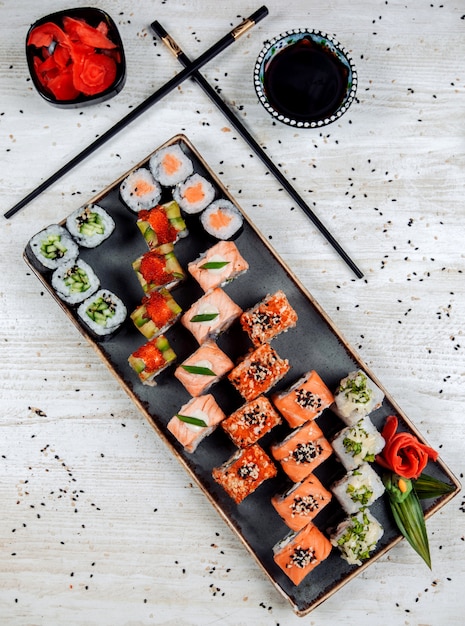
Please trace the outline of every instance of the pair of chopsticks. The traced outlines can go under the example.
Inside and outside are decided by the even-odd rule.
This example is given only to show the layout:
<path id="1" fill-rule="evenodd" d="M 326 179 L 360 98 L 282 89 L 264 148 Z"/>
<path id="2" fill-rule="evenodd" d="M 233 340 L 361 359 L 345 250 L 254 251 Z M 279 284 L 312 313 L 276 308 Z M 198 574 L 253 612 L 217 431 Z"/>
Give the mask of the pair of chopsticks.
<path id="1" fill-rule="evenodd" d="M 262 6 L 222 38 L 199 57 L 195 61 L 191 62 L 178 45 L 168 34 L 159 22 L 155 21 L 150 25 L 185 68 L 135 108 L 112 127 L 33 190 L 3 215 L 8 219 L 14 215 L 46 189 L 129 124 L 154 104 L 164 97 L 189 77 L 193 77 L 263 162 L 288 193 L 297 203 L 335 250 L 352 270 L 358 278 L 362 278 L 363 274 L 337 241 L 308 206 L 244 126 L 238 117 L 234 114 L 200 73 L 200 68 L 233 43 L 241 36 L 261 20 L 269 14 L 266 6 Z"/>

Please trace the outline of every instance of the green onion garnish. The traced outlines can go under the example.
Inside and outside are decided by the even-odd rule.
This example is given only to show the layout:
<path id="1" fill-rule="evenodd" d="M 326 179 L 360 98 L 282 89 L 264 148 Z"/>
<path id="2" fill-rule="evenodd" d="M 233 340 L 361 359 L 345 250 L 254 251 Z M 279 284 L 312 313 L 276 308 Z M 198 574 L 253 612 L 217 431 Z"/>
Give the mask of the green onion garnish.
<path id="1" fill-rule="evenodd" d="M 199 418 L 177 414 L 176 417 L 182 421 L 186 423 L 201 427 L 207 427 L 208 425 L 205 421 Z"/>
<path id="2" fill-rule="evenodd" d="M 230 263 L 229 261 L 212 261 L 204 263 L 200 267 L 200 269 L 210 270 L 211 269 L 221 269 Z"/>
<path id="3" fill-rule="evenodd" d="M 218 313 L 205 313 L 203 314 L 199 314 L 194 316 L 189 320 L 192 322 L 204 322 L 213 320 L 220 314 Z"/>
<path id="4" fill-rule="evenodd" d="M 216 374 L 210 369 L 206 367 L 199 366 L 181 365 L 182 368 L 189 373 L 210 376 L 216 376 Z"/>

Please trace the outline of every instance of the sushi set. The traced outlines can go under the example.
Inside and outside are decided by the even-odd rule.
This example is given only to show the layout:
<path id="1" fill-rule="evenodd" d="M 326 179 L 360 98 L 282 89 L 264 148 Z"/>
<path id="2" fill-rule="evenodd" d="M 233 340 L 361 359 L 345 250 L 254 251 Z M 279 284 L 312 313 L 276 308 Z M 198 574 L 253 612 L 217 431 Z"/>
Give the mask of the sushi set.
<path id="1" fill-rule="evenodd" d="M 50 225 L 29 239 L 23 258 L 80 332 L 84 335 L 148 421 L 299 616 L 308 613 L 402 539 L 388 508 L 376 458 L 385 445 L 381 432 L 387 417 L 395 414 L 403 430 L 411 432 L 427 445 L 419 432 L 336 329 L 330 319 L 258 231 L 185 135 L 176 135 L 59 224 Z M 428 462 L 428 474 L 453 486 L 449 494 L 426 501 L 425 517 L 437 512 L 460 488 L 459 483 L 439 457 Z"/>

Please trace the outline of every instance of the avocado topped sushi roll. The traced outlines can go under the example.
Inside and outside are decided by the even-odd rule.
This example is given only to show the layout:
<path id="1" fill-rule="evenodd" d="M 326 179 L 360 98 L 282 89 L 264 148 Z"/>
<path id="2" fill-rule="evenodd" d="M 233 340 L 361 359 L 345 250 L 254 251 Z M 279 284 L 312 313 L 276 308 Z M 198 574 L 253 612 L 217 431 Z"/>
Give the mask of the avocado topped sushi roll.
<path id="1" fill-rule="evenodd" d="M 61 265 L 74 260 L 78 257 L 79 249 L 77 245 L 72 239 L 68 231 L 60 225 L 52 225 L 33 236 L 29 242 L 27 250 L 32 253 L 34 263 L 41 271 L 54 270 Z"/>
<path id="2" fill-rule="evenodd" d="M 94 204 L 88 204 L 87 206 L 81 207 L 75 211 L 67 218 L 66 225 L 70 233 L 76 240 L 79 245 L 88 248 L 96 247 L 111 235 L 115 228 L 115 223 L 112 217 L 102 208 Z"/>
<path id="3" fill-rule="evenodd" d="M 137 225 L 143 236 L 150 250 L 157 250 L 163 253 L 167 253 L 173 250 L 174 245 L 179 238 L 185 237 L 188 233 L 185 222 L 181 215 L 180 209 L 178 205 L 175 201 L 157 206 L 149 210 L 141 210 L 138 214 Z"/>
<path id="4" fill-rule="evenodd" d="M 164 332 L 175 323 L 181 314 L 182 310 L 168 290 L 162 287 L 160 290 L 155 290 L 143 298 L 142 303 L 132 312 L 130 316 L 136 327 L 147 339 L 151 339 Z"/>
<path id="5" fill-rule="evenodd" d="M 170 345 L 167 339 L 163 334 L 136 349 L 128 358 L 129 365 L 136 373 L 143 384 L 152 386 L 156 386 L 156 377 L 165 369 L 175 361 L 177 357 Z"/>
<path id="6" fill-rule="evenodd" d="M 105 289 L 101 289 L 82 303 L 78 308 L 78 315 L 84 324 L 95 336 L 108 338 L 118 330 L 126 319 L 127 310 L 123 302 L 115 294 L 110 291 Z"/>
<path id="7" fill-rule="evenodd" d="M 154 178 L 163 186 L 173 186 L 183 181 L 193 173 L 193 166 L 192 162 L 189 158 L 183 151 L 179 144 L 174 145 L 159 149 L 149 160 L 149 167 Z"/>
<path id="8" fill-rule="evenodd" d="M 145 293 L 147 294 L 156 289 L 163 287 L 167 289 L 173 288 L 185 279 L 185 273 L 173 251 L 166 254 L 161 254 L 155 250 L 147 252 L 135 260 L 132 265 L 138 279 Z"/>
<path id="9" fill-rule="evenodd" d="M 80 258 L 57 268 L 52 275 L 51 283 L 57 294 L 62 300 L 71 305 L 80 303 L 95 292 L 99 288 L 100 282 L 98 278 L 91 267 Z"/>
<path id="10" fill-rule="evenodd" d="M 141 210 L 145 209 L 149 209 L 157 205 L 161 197 L 162 192 L 159 184 L 153 177 L 151 173 L 148 169 L 141 167 L 130 173 L 123 181 L 120 186 L 120 194 L 122 199 L 125 203 L 133 212 L 137 213 Z"/>

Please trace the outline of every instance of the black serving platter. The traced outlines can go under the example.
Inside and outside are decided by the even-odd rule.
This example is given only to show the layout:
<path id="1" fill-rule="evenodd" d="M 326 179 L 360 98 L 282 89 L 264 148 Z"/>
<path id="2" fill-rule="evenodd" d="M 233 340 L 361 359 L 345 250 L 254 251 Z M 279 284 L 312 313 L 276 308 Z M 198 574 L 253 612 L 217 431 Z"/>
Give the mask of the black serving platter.
<path id="1" fill-rule="evenodd" d="M 237 506 L 211 477 L 212 468 L 225 462 L 236 449 L 220 427 L 202 442 L 194 453 L 187 453 L 166 428 L 168 421 L 190 397 L 170 368 L 162 372 L 155 387 L 143 385 L 128 364 L 128 356 L 146 341 L 128 317 L 119 333 L 106 341 L 96 341 L 79 322 L 73 309 L 58 298 L 50 284 L 51 272 L 41 272 L 27 246 L 23 258 L 63 310 L 91 344 L 151 425 L 202 490 L 210 502 L 243 543 L 281 594 L 286 597 L 298 615 L 307 614 L 402 539 L 391 516 L 385 497 L 380 498 L 370 509 L 384 528 L 384 534 L 371 558 L 361 566 L 349 566 L 336 549 L 298 586 L 294 585 L 273 561 L 273 546 L 288 533 L 287 527 L 271 505 L 271 496 L 286 489 L 290 483 L 279 467 L 277 477 L 267 481 Z M 383 406 L 369 416 L 380 430 L 387 415 L 396 414 L 402 428 L 413 432 L 422 442 L 427 443 L 398 405 L 339 332 L 321 307 L 293 274 L 247 217 L 192 144 L 184 135 L 177 135 L 160 147 L 178 143 L 193 162 L 195 171 L 207 177 L 215 187 L 217 196 L 229 199 L 243 212 L 245 226 L 235 242 L 251 269 L 224 288 L 230 297 L 245 310 L 267 295 L 282 288 L 299 317 L 296 327 L 273 340 L 273 346 L 281 357 L 289 360 L 292 369 L 273 391 L 285 388 L 310 369 L 315 369 L 332 390 L 341 379 L 356 368 L 364 370 L 385 394 Z M 139 305 L 144 294 L 132 268 L 132 262 L 148 248 L 136 224 L 136 215 L 125 206 L 119 195 L 120 184 L 126 174 L 85 203 L 97 203 L 111 214 L 116 224 L 115 232 L 96 249 L 81 248 L 80 257 L 90 264 L 100 279 L 102 287 L 112 290 L 124 301 L 129 313 Z M 214 243 L 205 235 L 196 218 L 186 216 L 189 235 L 175 244 L 175 254 L 183 267 Z M 428 464 L 428 473 L 452 485 L 454 491 L 437 499 L 424 501 L 426 518 L 436 512 L 459 492 L 461 485 L 442 460 Z M 236 323 L 218 339 L 218 344 L 234 361 L 246 353 L 252 345 L 245 334 Z M 197 348 L 197 342 L 178 321 L 166 334 L 181 363 Z M 211 391 L 226 415 L 242 405 L 241 397 L 227 380 L 221 380 Z M 184 311 L 204 293 L 193 278 L 189 278 L 172 293 Z M 334 500 L 315 518 L 314 523 L 325 533 L 342 519 L 343 511 Z M 345 473 L 333 455 L 314 471 L 326 487 Z M 344 425 L 329 409 L 316 420 L 329 440 Z M 266 451 L 273 442 L 282 440 L 290 430 L 284 424 L 272 430 L 260 442 Z M 172 191 L 167 187 L 160 202 L 170 201 Z M 150 154 L 132 169 L 147 165 Z"/>

